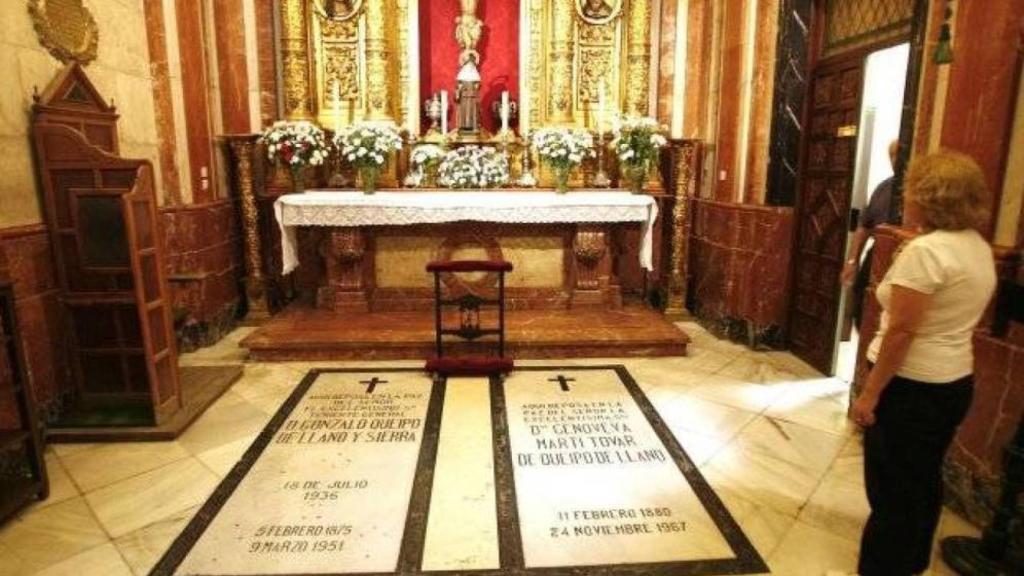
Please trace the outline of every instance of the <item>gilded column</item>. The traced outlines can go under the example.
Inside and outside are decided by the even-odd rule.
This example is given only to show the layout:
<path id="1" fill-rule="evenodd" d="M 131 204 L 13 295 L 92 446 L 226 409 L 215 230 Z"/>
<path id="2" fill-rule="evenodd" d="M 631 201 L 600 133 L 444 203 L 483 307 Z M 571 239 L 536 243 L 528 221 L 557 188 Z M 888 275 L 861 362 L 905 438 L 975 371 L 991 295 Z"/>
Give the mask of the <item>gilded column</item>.
<path id="1" fill-rule="evenodd" d="M 238 192 L 244 245 L 244 258 L 246 269 L 245 285 L 248 307 L 247 320 L 264 320 L 270 317 L 266 299 L 265 282 L 262 269 L 263 265 L 253 173 L 253 157 L 256 146 L 257 135 L 241 135 L 227 138 L 235 162 L 236 186 Z"/>
<path id="2" fill-rule="evenodd" d="M 626 113 L 645 116 L 649 115 L 649 103 L 651 47 L 650 43 L 652 12 L 652 0 L 632 0 L 629 4 L 629 11 L 627 25 L 627 74 L 626 97 L 624 109 Z"/>
<path id="3" fill-rule="evenodd" d="M 387 38 L 387 0 L 366 0 L 365 56 L 367 75 L 366 119 L 373 121 L 393 121 L 391 113 L 388 67 L 388 61 L 390 54 Z"/>
<path id="4" fill-rule="evenodd" d="M 543 73 L 544 51 L 543 34 L 544 0 L 526 0 L 528 9 L 527 20 L 527 28 L 529 36 L 528 53 L 528 88 L 525 92 L 528 103 L 524 126 L 528 129 L 535 129 L 541 125 L 542 113 L 544 109 L 542 99 L 544 74 Z M 525 137 L 528 131 L 520 129 L 521 134 Z"/>
<path id="5" fill-rule="evenodd" d="M 574 104 L 572 83 L 575 52 L 574 47 L 575 9 L 573 0 L 551 0 L 551 38 L 548 55 L 549 71 L 547 114 L 548 122 L 554 124 L 574 124 L 573 114 Z"/>
<path id="6" fill-rule="evenodd" d="M 309 44 L 307 22 L 307 0 L 280 0 L 282 75 L 284 83 L 284 117 L 289 120 L 308 120 L 313 118 L 313 110 L 311 96 L 311 80 L 309 56 Z"/>
<path id="7" fill-rule="evenodd" d="M 693 192 L 697 158 L 698 142 L 690 140 L 672 139 L 674 199 L 671 223 L 671 254 L 668 287 L 668 294 L 665 315 L 676 318 L 684 318 L 690 316 L 686 307 L 688 284 L 689 239 L 690 227 L 689 202 Z"/>
<path id="8" fill-rule="evenodd" d="M 397 55 L 399 62 L 398 83 L 399 87 L 398 116 L 400 127 L 409 129 L 411 133 L 417 119 L 410 118 L 414 113 L 410 105 L 409 95 L 413 87 L 411 82 L 409 48 L 411 38 L 410 29 L 412 25 L 410 18 L 410 0 L 397 0 L 395 4 L 396 10 L 395 20 L 398 24 L 397 29 Z"/>

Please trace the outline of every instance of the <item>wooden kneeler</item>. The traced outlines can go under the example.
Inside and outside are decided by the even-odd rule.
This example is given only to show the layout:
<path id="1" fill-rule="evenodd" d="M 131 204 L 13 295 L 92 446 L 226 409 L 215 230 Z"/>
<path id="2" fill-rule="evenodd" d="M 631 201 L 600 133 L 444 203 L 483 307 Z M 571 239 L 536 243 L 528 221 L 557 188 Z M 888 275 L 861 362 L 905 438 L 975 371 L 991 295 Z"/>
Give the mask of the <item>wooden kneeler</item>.
<path id="1" fill-rule="evenodd" d="M 505 274 L 513 269 L 512 263 L 504 261 L 474 260 L 430 262 L 425 269 L 434 275 L 435 341 L 435 356 L 427 360 L 425 369 L 438 377 L 452 375 L 501 376 L 513 371 L 513 359 L 505 357 Z M 496 299 L 482 298 L 470 293 L 457 298 L 444 298 L 442 291 L 442 274 L 472 273 L 473 272 L 497 273 L 498 277 L 498 294 Z M 444 350 L 445 336 L 455 336 L 470 342 L 486 336 L 496 336 L 495 349 L 496 355 L 446 355 Z M 497 327 L 490 328 L 480 327 L 480 309 L 486 306 L 496 306 L 498 313 Z M 460 314 L 460 324 L 458 328 L 444 326 L 443 310 L 450 307 L 458 307 Z"/>

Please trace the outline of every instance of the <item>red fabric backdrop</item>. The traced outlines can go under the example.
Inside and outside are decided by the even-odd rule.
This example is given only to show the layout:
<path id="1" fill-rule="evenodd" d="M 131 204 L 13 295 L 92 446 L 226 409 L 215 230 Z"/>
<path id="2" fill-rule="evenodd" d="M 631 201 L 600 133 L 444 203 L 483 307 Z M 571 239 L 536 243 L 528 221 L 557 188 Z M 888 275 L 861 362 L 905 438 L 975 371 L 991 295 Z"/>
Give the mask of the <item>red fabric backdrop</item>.
<path id="1" fill-rule="evenodd" d="M 519 0 L 484 0 L 479 3 L 478 16 L 485 22 L 478 49 L 481 54 L 481 116 L 484 127 L 492 133 L 500 127 L 489 112 L 493 101 L 500 100 L 502 90 L 509 90 L 511 101 L 517 101 L 519 88 Z M 449 127 L 455 126 L 453 94 L 458 66 L 459 48 L 454 36 L 455 21 L 460 11 L 459 0 L 419 0 L 421 101 L 443 89 L 449 92 Z"/>

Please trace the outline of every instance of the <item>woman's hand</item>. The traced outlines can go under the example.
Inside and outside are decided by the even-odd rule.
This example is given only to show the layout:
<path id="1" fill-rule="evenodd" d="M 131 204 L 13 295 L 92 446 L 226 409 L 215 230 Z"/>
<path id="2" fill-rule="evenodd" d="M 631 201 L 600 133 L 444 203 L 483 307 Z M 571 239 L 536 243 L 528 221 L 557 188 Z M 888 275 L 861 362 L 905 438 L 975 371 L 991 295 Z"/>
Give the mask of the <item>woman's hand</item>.
<path id="1" fill-rule="evenodd" d="M 865 391 L 858 396 L 852 407 L 852 419 L 859 425 L 863 427 L 871 427 L 875 422 L 875 410 L 879 400 L 877 396 Z"/>

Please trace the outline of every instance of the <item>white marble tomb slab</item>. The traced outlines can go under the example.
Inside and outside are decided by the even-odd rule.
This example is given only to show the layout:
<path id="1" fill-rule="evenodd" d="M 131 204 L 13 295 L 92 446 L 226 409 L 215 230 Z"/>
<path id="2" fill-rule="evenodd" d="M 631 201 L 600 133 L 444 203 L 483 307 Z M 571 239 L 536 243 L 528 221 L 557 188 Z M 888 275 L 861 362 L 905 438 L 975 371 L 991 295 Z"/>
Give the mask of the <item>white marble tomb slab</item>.
<path id="1" fill-rule="evenodd" d="M 430 378 L 420 372 L 388 372 L 380 375 L 387 383 L 378 384 L 371 395 L 364 383 L 373 373 L 321 373 L 185 558 L 174 574 L 295 574 L 393 572 L 397 566 L 431 392 Z"/>
<path id="2" fill-rule="evenodd" d="M 517 371 L 505 383 L 506 407 L 524 559 L 526 568 L 612 565 L 722 559 L 734 558 L 734 553 L 615 370 L 568 370 L 558 371 Z M 560 375 L 570 379 L 567 392 L 558 382 L 548 381 Z"/>

